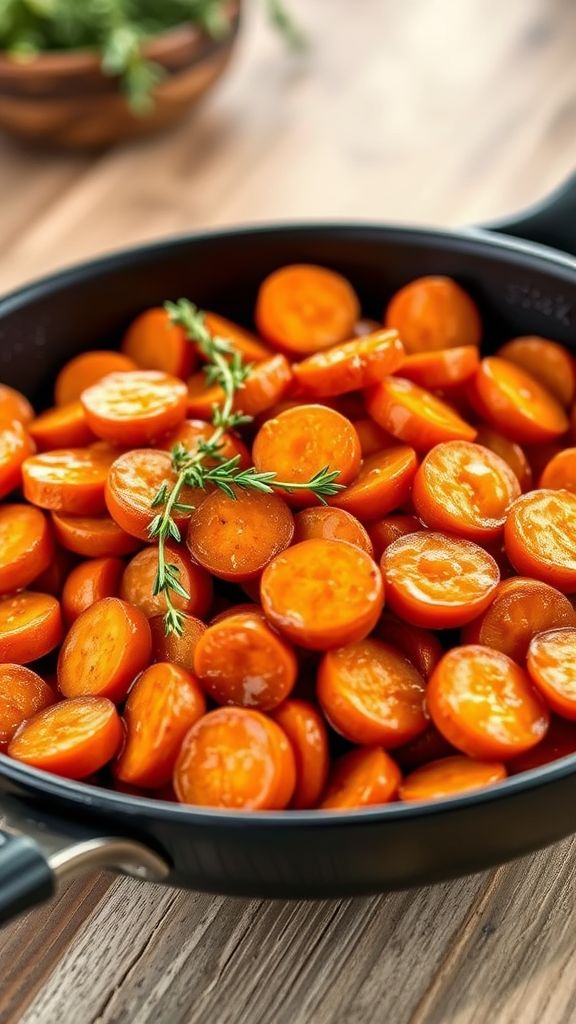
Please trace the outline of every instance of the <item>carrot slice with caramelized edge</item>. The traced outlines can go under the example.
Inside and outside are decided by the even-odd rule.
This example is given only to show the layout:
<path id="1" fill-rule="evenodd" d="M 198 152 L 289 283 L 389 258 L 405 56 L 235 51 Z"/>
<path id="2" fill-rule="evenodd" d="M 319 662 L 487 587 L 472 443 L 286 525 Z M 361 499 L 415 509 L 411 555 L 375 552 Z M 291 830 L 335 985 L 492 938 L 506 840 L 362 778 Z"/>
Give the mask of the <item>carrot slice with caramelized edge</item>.
<path id="1" fill-rule="evenodd" d="M 471 345 L 476 346 L 480 344 L 482 327 L 478 307 L 458 283 L 449 277 L 427 276 L 413 280 L 394 294 L 386 310 L 385 326 L 397 329 L 409 353 L 417 353 Z"/>
<path id="2" fill-rule="evenodd" d="M 24 494 L 28 501 L 37 506 L 71 515 L 92 516 L 105 511 L 104 492 L 109 469 L 114 459 L 114 453 L 96 448 L 74 448 L 47 452 L 27 458 L 22 468 Z"/>
<path id="3" fill-rule="evenodd" d="M 420 451 L 428 451 L 437 444 L 447 441 L 458 440 L 474 441 L 477 430 L 462 419 L 453 408 L 431 393 L 405 378 L 398 376 L 388 378 L 366 392 L 366 406 L 371 417 L 393 436 Z"/>
<path id="4" fill-rule="evenodd" d="M 82 447 L 96 440 L 95 436 L 88 426 L 84 409 L 81 402 L 77 401 L 50 409 L 42 413 L 28 425 L 28 430 L 39 451 L 47 451 L 53 449 Z"/>
<path id="5" fill-rule="evenodd" d="M 536 745 L 545 735 L 549 725 L 550 716 L 546 706 L 524 670 L 502 653 L 478 644 L 454 648 L 444 656 L 434 671 L 428 685 L 427 696 L 428 709 L 435 725 L 452 745 L 470 757 L 485 760 L 506 760 Z"/>
<path id="6" fill-rule="evenodd" d="M 126 742 L 114 769 L 115 777 L 123 782 L 147 789 L 161 788 L 170 782 L 181 745 L 188 731 L 206 713 L 206 701 L 198 682 L 194 676 L 181 667 L 167 663 L 157 663 L 146 669 L 136 682 L 129 695 L 124 713 L 127 729 Z"/>
<path id="7" fill-rule="evenodd" d="M 509 341 L 498 350 L 498 356 L 507 360 L 525 370 L 553 394 L 562 405 L 569 407 L 574 399 L 576 391 L 576 371 L 572 357 L 568 350 L 556 342 L 537 336 L 523 336 Z"/>
<path id="8" fill-rule="evenodd" d="M 504 433 L 508 438 L 521 444 L 545 442 L 559 437 L 567 431 L 569 426 L 566 414 L 558 400 L 527 372 L 513 363 L 496 356 L 483 358 L 475 376 L 470 383 L 470 398 L 478 413 L 493 426 Z"/>
<path id="9" fill-rule="evenodd" d="M 296 767 L 296 785 L 290 806 L 296 809 L 307 809 L 317 806 L 324 789 L 329 769 L 329 751 L 327 730 L 321 715 L 313 704 L 299 699 L 289 699 L 273 712 L 272 717 L 286 734 L 293 749 Z"/>
<path id="10" fill-rule="evenodd" d="M 481 761 L 463 756 L 456 755 L 432 762 L 417 769 L 405 778 L 399 788 L 399 799 L 405 802 L 424 801 L 441 799 L 484 788 L 503 780 L 507 775 L 505 766 L 498 762 Z"/>
<path id="11" fill-rule="evenodd" d="M 159 662 L 167 661 L 193 672 L 194 660 L 194 652 L 199 639 L 208 627 L 201 620 L 193 616 L 183 615 L 181 619 L 182 631 L 181 635 L 175 632 L 166 635 L 164 615 L 152 617 L 149 621 L 152 637 L 152 649 L 154 661 Z"/>
<path id="12" fill-rule="evenodd" d="M 145 370 L 156 370 L 184 379 L 191 374 L 198 361 L 195 348 L 181 326 L 174 324 L 166 310 L 160 307 L 147 310 L 135 319 L 124 336 L 122 343 L 122 351 L 138 367 Z"/>
<path id="13" fill-rule="evenodd" d="M 312 539 L 327 539 L 345 542 L 355 545 L 373 557 L 373 547 L 369 536 L 363 525 L 353 515 L 341 509 L 324 506 L 317 506 L 303 510 L 295 515 L 295 524 L 294 543 Z"/>
<path id="14" fill-rule="evenodd" d="M 0 422 L 0 499 L 22 484 L 22 464 L 35 452 L 35 446 L 26 429 L 19 420 L 6 421 Z"/>
<path id="15" fill-rule="evenodd" d="M 133 553 L 140 545 L 138 540 L 126 532 L 109 516 L 73 516 L 52 512 L 52 523 L 56 539 L 61 546 L 83 557 L 106 557 L 121 556 Z"/>
<path id="16" fill-rule="evenodd" d="M 348 511 L 362 521 L 369 521 L 380 517 L 405 504 L 408 500 L 418 463 L 414 449 L 405 445 L 395 445 L 365 459 L 355 479 L 340 493 L 329 499 L 329 505 Z"/>
<path id="17" fill-rule="evenodd" d="M 67 362 L 56 378 L 55 387 L 55 405 L 64 406 L 79 399 L 83 391 L 95 384 L 104 377 L 112 373 L 133 371 L 137 369 L 136 364 L 124 354 L 118 352 L 105 350 L 84 352 Z"/>
<path id="18" fill-rule="evenodd" d="M 81 697 L 73 700 L 66 700 L 39 712 L 19 729 L 8 747 L 9 756 L 34 767 L 75 780 L 85 779 L 99 770 L 115 756 L 123 740 L 122 723 L 112 702 L 104 698 Z"/>
<path id="19" fill-rule="evenodd" d="M 140 610 L 149 618 L 166 613 L 166 599 L 163 593 L 155 594 L 155 585 L 158 573 L 159 559 L 158 546 L 148 546 L 132 558 L 124 570 L 120 588 L 121 598 Z M 175 592 L 173 596 L 173 604 L 178 610 L 203 619 L 208 613 L 212 604 L 213 592 L 212 580 L 205 570 L 192 562 L 185 549 L 173 543 L 168 543 L 164 546 L 166 563 L 175 567 L 175 574 L 180 585 L 188 596 Z"/>
<path id="20" fill-rule="evenodd" d="M 345 278 L 330 269 L 308 264 L 298 264 L 279 268 L 268 276 L 260 287 L 257 299 L 255 316 L 258 329 L 266 340 L 283 351 L 296 355 L 304 356 L 330 347 L 353 337 L 355 325 L 360 316 L 360 305 L 354 289 Z"/>
<path id="21" fill-rule="evenodd" d="M 185 384 L 176 377 L 157 371 L 143 371 L 109 374 L 96 384 L 82 392 L 81 400 L 85 410 L 88 425 L 96 436 L 116 444 L 137 446 L 151 442 L 174 428 L 185 419 L 187 407 L 187 389 Z"/>
<path id="22" fill-rule="evenodd" d="M 241 708 L 225 707 L 209 713 L 202 718 L 191 728 L 183 742 L 174 773 L 174 786 L 179 802 L 231 810 L 272 810 L 286 808 L 295 789 L 296 777 L 295 759 L 292 748 L 284 732 L 274 721 L 257 711 Z"/>
<path id="23" fill-rule="evenodd" d="M 87 609 L 104 598 L 117 596 L 124 567 L 122 559 L 109 557 L 95 559 L 84 562 L 72 569 L 64 585 L 62 593 L 62 608 L 65 620 L 70 625 Z"/>
<path id="24" fill-rule="evenodd" d="M 344 755 L 335 761 L 329 780 L 326 792 L 319 808 L 326 810 L 351 810 L 373 805 L 380 805 L 390 802 L 396 797 L 401 780 L 401 773 L 394 760 L 380 747 L 369 747 L 364 749 L 354 750 Z"/>
<path id="25" fill-rule="evenodd" d="M 50 595 L 27 591 L 17 594 L 0 598 L 0 662 L 11 662 L 25 664 L 35 661 L 52 651 L 61 641 L 63 632 L 60 605 L 57 599 Z"/>
<path id="26" fill-rule="evenodd" d="M 380 381 L 403 365 L 405 357 L 404 348 L 395 330 L 381 330 L 359 339 L 349 341 L 309 357 L 293 367 L 295 382 L 301 394 L 315 398 L 329 397 L 363 389 Z"/>
<path id="27" fill-rule="evenodd" d="M 48 521 L 45 515 L 39 510 L 23 504 L 0 505 L 0 594 L 4 594 L 22 589 L 31 583 L 48 568 L 54 554 L 53 542 Z"/>
<path id="28" fill-rule="evenodd" d="M 560 490 L 567 490 L 576 495 L 576 447 L 572 447 L 555 454 L 546 465 L 540 477 L 539 487 L 543 489 Z"/>
<path id="29" fill-rule="evenodd" d="M 576 591 L 576 496 L 565 490 L 553 490 L 544 489 L 530 492 L 516 500 L 509 513 L 504 530 L 506 553 L 514 568 L 520 573 L 546 582 L 564 592 L 569 593 Z"/>
<path id="30" fill-rule="evenodd" d="M 552 629 L 534 636 L 528 649 L 527 658 L 527 670 L 534 684 L 552 710 L 561 716 L 576 721 L 576 626 Z"/>
<path id="31" fill-rule="evenodd" d="M 4 752 L 19 727 L 39 711 L 56 702 L 56 695 L 49 685 L 35 672 L 19 664 L 0 664 L 0 751 Z"/>
<path id="32" fill-rule="evenodd" d="M 58 664 L 58 684 L 63 695 L 70 698 L 88 695 L 103 697 L 119 702 L 123 701 L 135 677 L 147 667 L 151 659 L 151 635 L 147 620 L 142 612 L 116 597 L 108 597 L 98 602 L 83 612 L 70 628 L 61 649 Z"/>

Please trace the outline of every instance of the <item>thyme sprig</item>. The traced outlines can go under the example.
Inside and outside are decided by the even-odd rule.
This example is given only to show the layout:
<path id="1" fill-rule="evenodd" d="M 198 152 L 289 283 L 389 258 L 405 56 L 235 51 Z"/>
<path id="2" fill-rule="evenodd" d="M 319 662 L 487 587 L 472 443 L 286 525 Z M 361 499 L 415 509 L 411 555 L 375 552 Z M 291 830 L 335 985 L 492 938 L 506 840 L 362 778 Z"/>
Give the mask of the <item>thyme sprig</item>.
<path id="1" fill-rule="evenodd" d="M 195 344 L 206 361 L 204 371 L 208 386 L 217 385 L 223 390 L 223 402 L 214 404 L 212 418 L 213 432 L 207 440 L 200 440 L 193 453 L 179 442 L 172 450 L 172 464 L 176 479 L 172 489 L 165 482 L 155 496 L 151 508 L 160 510 L 148 525 L 150 539 L 158 541 L 158 567 L 153 590 L 155 596 L 163 594 L 166 602 L 165 633 L 182 635 L 184 616 L 174 605 L 173 596 L 189 597 L 180 580 L 178 567 L 166 560 L 166 544 L 171 540 L 180 543 L 181 535 L 174 514 L 194 512 L 195 506 L 182 501 L 184 488 L 206 490 L 207 486 L 216 486 L 234 501 L 238 489 L 262 493 L 310 491 L 325 505 L 327 498 L 336 494 L 344 488 L 336 482 L 340 472 L 324 467 L 307 482 L 298 483 L 281 481 L 274 472 L 260 472 L 254 467 L 242 469 L 240 455 L 225 459 L 222 453 L 225 432 L 248 423 L 253 419 L 236 408 L 236 400 L 253 368 L 226 339 L 210 333 L 206 326 L 203 313 L 188 300 L 182 299 L 175 303 L 167 302 L 165 308 L 172 322 L 183 328 L 188 339 Z"/>

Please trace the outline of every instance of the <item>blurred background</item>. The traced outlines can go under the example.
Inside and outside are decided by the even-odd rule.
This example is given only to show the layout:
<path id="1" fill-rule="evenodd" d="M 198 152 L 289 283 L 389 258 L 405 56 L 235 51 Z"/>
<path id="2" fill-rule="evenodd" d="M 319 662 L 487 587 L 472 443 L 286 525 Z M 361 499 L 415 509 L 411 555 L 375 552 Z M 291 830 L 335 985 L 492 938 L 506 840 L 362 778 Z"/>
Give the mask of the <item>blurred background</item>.
<path id="1" fill-rule="evenodd" d="M 151 136 L 96 152 L 68 151 L 16 141 L 0 133 L 0 291 L 59 266 L 119 247 L 212 225 L 298 218 L 360 218 L 444 225 L 486 221 L 535 200 L 576 166 L 576 5 L 573 0 L 383 0 L 284 0 L 309 42 L 304 52 L 294 52 L 270 25 L 260 0 L 243 0 L 240 33 L 222 77 L 182 121 Z M 51 80 L 46 74 L 30 81 L 13 83 L 4 61 L 0 71 L 0 116 Z M 58 103 L 66 101 L 65 84 L 58 80 Z"/>

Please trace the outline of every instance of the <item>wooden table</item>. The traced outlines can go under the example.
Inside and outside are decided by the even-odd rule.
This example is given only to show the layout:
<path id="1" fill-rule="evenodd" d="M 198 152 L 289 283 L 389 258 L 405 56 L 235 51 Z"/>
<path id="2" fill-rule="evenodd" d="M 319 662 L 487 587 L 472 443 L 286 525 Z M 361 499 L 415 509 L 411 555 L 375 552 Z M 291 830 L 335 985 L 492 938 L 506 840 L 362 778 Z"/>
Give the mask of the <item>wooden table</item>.
<path id="1" fill-rule="evenodd" d="M 356 217 L 441 224 L 483 221 L 533 200 L 561 179 L 576 162 L 576 9 L 571 0 L 403 0 L 291 0 L 314 41 L 306 58 L 290 58 L 257 16 L 251 16 L 230 78 L 192 119 L 172 134 L 97 157 L 47 156 L 0 141 L 0 289 L 100 251 L 207 225 L 295 217 Z M 574 884 L 576 844 L 570 840 L 528 859 L 469 879 L 409 893 L 307 904 L 224 899 L 163 889 L 105 876 L 75 882 L 51 905 L 16 923 L 0 935 L 0 1024 L 121 1024 L 300 1024 L 389 1022 L 393 1024 L 559 1024 L 576 1019 Z"/>

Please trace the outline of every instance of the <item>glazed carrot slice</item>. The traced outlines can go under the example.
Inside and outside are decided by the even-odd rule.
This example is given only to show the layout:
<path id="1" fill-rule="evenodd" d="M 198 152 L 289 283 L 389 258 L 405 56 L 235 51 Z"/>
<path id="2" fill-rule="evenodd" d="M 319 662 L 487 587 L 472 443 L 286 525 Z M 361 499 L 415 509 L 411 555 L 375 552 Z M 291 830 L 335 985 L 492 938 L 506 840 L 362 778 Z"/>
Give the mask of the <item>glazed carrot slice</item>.
<path id="1" fill-rule="evenodd" d="M 70 551 L 85 557 L 111 557 L 132 554 L 139 546 L 138 540 L 121 529 L 110 516 L 73 516 L 53 512 L 52 519 L 54 533 L 58 543 Z"/>
<path id="2" fill-rule="evenodd" d="M 546 706 L 523 669 L 501 652 L 477 644 L 454 648 L 444 656 L 434 671 L 428 685 L 427 705 L 434 724 L 452 745 L 470 757 L 485 760 L 506 760 L 536 745 L 544 736 L 548 728 L 550 717 Z"/>
<path id="3" fill-rule="evenodd" d="M 553 456 L 544 469 L 539 479 L 539 487 L 544 489 L 559 490 L 567 490 L 576 495 L 576 447 L 567 448 Z"/>
<path id="4" fill-rule="evenodd" d="M 387 547 L 396 540 L 411 533 L 422 531 L 422 524 L 414 515 L 400 514 L 389 515 L 368 524 L 367 530 L 374 548 L 374 557 L 379 560 Z"/>
<path id="5" fill-rule="evenodd" d="M 0 499 L 22 484 L 22 467 L 25 460 L 35 452 L 35 446 L 28 432 L 19 420 L 0 422 Z"/>
<path id="6" fill-rule="evenodd" d="M 23 492 L 28 501 L 37 506 L 71 515 L 92 516 L 105 511 L 104 492 L 109 469 L 114 459 L 113 452 L 90 448 L 77 448 L 51 451 L 28 457 L 22 468 Z"/>
<path id="7" fill-rule="evenodd" d="M 516 501 L 509 512 L 504 532 L 506 553 L 512 564 L 519 573 L 539 579 L 564 592 L 571 593 L 576 591 L 576 495 L 564 490 L 543 489 L 530 492 Z"/>
<path id="8" fill-rule="evenodd" d="M 156 513 L 151 504 L 159 491 L 165 485 L 169 491 L 176 481 L 170 453 L 156 449 L 134 449 L 118 457 L 110 467 L 105 488 L 105 501 L 111 517 L 123 531 L 143 541 L 149 541 L 149 526 Z M 196 488 L 184 488 L 181 494 L 182 503 L 188 505 L 198 505 L 206 498 L 206 492 Z M 181 532 L 190 517 L 190 513 L 175 511 L 173 517 Z"/>
<path id="9" fill-rule="evenodd" d="M 360 468 L 361 454 L 359 440 L 350 421 L 339 413 L 325 406 L 314 404 L 287 410 L 274 419 L 268 420 L 257 433 L 252 452 L 254 463 L 259 472 L 275 472 L 279 481 L 297 484 L 303 484 L 327 467 L 339 473 L 336 483 L 344 485 L 354 479 Z M 300 490 L 290 493 L 284 491 L 287 502 L 298 507 L 308 504 L 317 504 L 318 500 L 310 490 Z"/>
<path id="10" fill-rule="evenodd" d="M 5 384 L 0 384 L 0 422 L 9 422 L 16 420 L 25 426 L 30 423 L 34 416 L 34 411 L 28 399 L 21 393 Z"/>
<path id="11" fill-rule="evenodd" d="M 306 809 L 314 807 L 318 804 L 327 780 L 329 765 L 329 754 L 327 730 L 321 715 L 312 703 L 298 699 L 289 699 L 273 712 L 273 718 L 286 734 L 293 750 L 296 768 L 296 785 L 290 806 L 296 809 Z"/>
<path id="12" fill-rule="evenodd" d="M 432 531 L 422 531 L 402 537 L 388 547 L 382 557 L 382 569 L 387 589 L 387 600 L 392 610 L 401 618 L 414 625 L 432 628 L 451 628 L 465 624 L 477 616 L 490 604 L 500 577 L 498 566 L 494 558 L 473 542 Z"/>
<path id="13" fill-rule="evenodd" d="M 182 635 L 175 633 L 166 636 L 164 616 L 162 615 L 152 617 L 149 621 L 152 637 L 152 650 L 154 662 L 171 662 L 193 672 L 195 646 L 207 627 L 200 619 L 192 616 L 184 615 L 182 621 Z"/>
<path id="14" fill-rule="evenodd" d="M 483 358 L 478 370 L 469 387 L 470 398 L 478 413 L 493 426 L 520 444 L 546 442 L 559 437 L 567 431 L 569 425 L 565 411 L 557 399 L 526 371 L 505 359 L 495 356 Z"/>
<path id="15" fill-rule="evenodd" d="M 54 550 L 52 538 L 48 522 L 44 514 L 37 509 L 22 504 L 0 505 L 0 594 L 4 594 L 22 589 L 34 581 L 41 573 L 45 571 L 53 558 Z"/>
<path id="16" fill-rule="evenodd" d="M 142 313 L 133 322 L 124 336 L 121 347 L 124 354 L 140 369 L 160 371 L 184 379 L 191 374 L 197 363 L 197 354 L 193 343 L 189 341 L 183 328 L 173 323 L 165 308 L 152 308 Z"/>
<path id="17" fill-rule="evenodd" d="M 409 498 L 412 484 L 418 463 L 416 453 L 413 448 L 405 445 L 395 445 L 365 459 L 357 475 L 345 490 L 328 500 L 330 505 L 347 511 L 362 521 L 366 522 L 382 516 L 403 505 Z"/>
<path id="18" fill-rule="evenodd" d="M 75 564 L 75 560 L 70 552 L 56 546 L 50 563 L 47 568 L 29 585 L 29 589 L 57 597 L 61 595 L 63 587 L 69 573 Z"/>
<path id="19" fill-rule="evenodd" d="M 130 604 L 139 609 L 149 618 L 166 613 L 166 600 L 163 593 L 154 594 L 155 584 L 158 571 L 158 547 L 154 545 L 145 548 L 133 557 L 124 570 L 120 588 L 120 596 Z M 173 602 L 176 608 L 190 615 L 202 618 L 208 614 L 212 603 L 213 591 L 211 578 L 205 570 L 192 562 L 186 550 L 173 543 L 166 543 L 165 548 L 166 563 L 173 567 L 179 583 L 187 593 L 187 597 L 174 593 Z"/>
<path id="20" fill-rule="evenodd" d="M 412 663 L 396 648 L 377 639 L 370 638 L 326 652 L 318 670 L 317 696 L 325 716 L 334 729 L 350 741 L 360 745 L 379 745 L 387 750 L 407 743 L 425 730 L 428 721 L 424 706 L 425 680 Z"/>
<path id="21" fill-rule="evenodd" d="M 520 486 L 517 478 L 507 463 L 492 451 L 479 445 L 464 441 L 452 441 L 438 445 L 426 455 L 414 478 L 412 497 L 417 514 L 426 525 L 434 529 L 447 531 L 469 539 L 484 542 L 495 540 L 502 532 L 508 511 L 514 500 L 520 496 Z"/>
<path id="22" fill-rule="evenodd" d="M 318 539 L 305 541 L 290 547 L 271 561 L 264 571 L 261 582 L 261 603 L 267 618 L 284 636 L 301 646 L 314 650 L 323 650 L 360 640 L 367 636 L 376 624 L 384 603 L 384 590 L 381 573 L 369 555 L 354 546 L 335 541 Z"/>
<path id="23" fill-rule="evenodd" d="M 47 451 L 53 449 L 82 447 L 89 444 L 95 440 L 95 436 L 88 426 L 85 412 L 81 402 L 77 401 L 62 406 L 58 406 L 43 413 L 31 422 L 27 428 L 39 451 Z"/>
<path id="24" fill-rule="evenodd" d="M 351 810 L 373 805 L 380 805 L 390 802 L 396 797 L 401 780 L 401 773 L 394 760 L 380 747 L 369 747 L 364 749 L 354 750 L 344 755 L 335 761 L 324 798 L 320 805 L 323 810 Z"/>
<path id="25" fill-rule="evenodd" d="M 480 644 L 500 651 L 519 663 L 523 665 L 531 640 L 539 633 L 559 626 L 576 626 L 576 614 L 568 598 L 554 587 L 535 579 L 517 577 L 500 582 L 492 601 L 486 612 L 463 628 L 462 641 L 466 644 Z"/>
<path id="26" fill-rule="evenodd" d="M 258 339 L 256 335 L 237 324 L 222 316 L 213 312 L 208 311 L 204 312 L 204 324 L 212 336 L 223 337 L 241 356 L 245 363 L 260 363 L 270 358 L 274 353 Z"/>
<path id="27" fill-rule="evenodd" d="M 41 593 L 24 591 L 19 594 L 0 598 L 0 662 L 10 662 L 27 664 L 37 660 L 56 648 L 62 639 L 62 622 L 60 604 L 53 596 Z"/>
<path id="28" fill-rule="evenodd" d="M 175 445 L 179 444 L 184 446 L 190 454 L 197 454 L 200 443 L 208 441 L 214 433 L 214 426 L 203 420 L 187 419 L 176 430 L 166 435 L 157 442 L 159 449 L 171 452 Z M 239 468 L 246 468 L 251 465 L 250 453 L 242 440 L 234 434 L 228 432 L 223 435 L 218 453 L 221 459 L 227 460 L 239 456 Z M 217 460 L 205 457 L 204 460 L 207 465 L 214 465 Z"/>
<path id="29" fill-rule="evenodd" d="M 157 663 L 145 670 L 132 688 L 125 706 L 124 716 L 127 728 L 126 742 L 114 769 L 115 776 L 121 781 L 147 789 L 160 788 L 170 783 L 181 745 L 188 731 L 206 713 L 206 701 L 198 682 L 193 675 L 181 667 L 167 663 Z"/>
<path id="30" fill-rule="evenodd" d="M 220 490 L 209 495 L 191 517 L 187 537 L 187 545 L 194 560 L 218 578 L 233 581 L 242 582 L 257 579 L 266 565 L 279 553 L 291 544 L 294 532 L 294 519 L 287 505 L 278 495 L 249 492 L 238 492 L 234 500 Z"/>
<path id="31" fill-rule="evenodd" d="M 362 389 L 379 382 L 402 365 L 405 358 L 405 352 L 397 331 L 380 329 L 373 334 L 338 345 L 310 356 L 293 367 L 295 382 L 300 394 L 314 398 L 335 396 Z"/>
<path id="32" fill-rule="evenodd" d="M 218 704 L 231 704 L 269 711 L 279 706 L 291 693 L 297 677 L 297 662 L 293 650 L 259 617 L 250 613 L 240 613 L 227 617 L 208 627 L 198 641 L 194 656 L 194 670 L 208 696 Z"/>
<path id="33" fill-rule="evenodd" d="M 524 451 L 520 446 L 489 426 L 482 423 L 478 429 L 476 443 L 488 449 L 496 454 L 506 462 L 512 470 L 517 478 L 522 492 L 532 489 L 533 476 L 532 469 Z"/>
<path id="34" fill-rule="evenodd" d="M 534 747 L 509 761 L 507 767 L 510 774 L 516 774 L 533 769 L 570 755 L 576 753 L 576 724 L 572 721 L 552 715 L 550 726 L 544 738 Z"/>
<path id="35" fill-rule="evenodd" d="M 96 384 L 82 392 L 81 400 L 85 410 L 88 425 L 96 436 L 115 444 L 136 446 L 149 443 L 171 430 L 185 419 L 187 406 L 187 389 L 185 384 L 176 377 L 157 371 L 141 371 L 109 374 Z"/>
<path id="36" fill-rule="evenodd" d="M 476 429 L 466 422 L 446 403 L 429 392 L 408 380 L 400 376 L 388 378 L 366 392 L 366 404 L 368 412 L 377 423 L 398 439 L 420 451 L 428 451 L 435 445 L 446 441 L 457 440 L 474 441 L 476 434 Z"/>
<path id="37" fill-rule="evenodd" d="M 408 744 L 394 750 L 394 757 L 403 772 L 410 772 L 433 761 L 453 755 L 455 750 L 438 730 L 433 723 L 429 722 L 425 731 Z"/>
<path id="38" fill-rule="evenodd" d="M 244 708 L 225 707 L 211 712 L 199 720 L 188 733 L 183 743 L 174 772 L 174 788 L 180 802 L 229 810 L 272 810 L 286 808 L 295 789 L 296 777 L 295 760 L 292 748 L 284 732 L 274 721 L 257 711 Z"/>
<path id="39" fill-rule="evenodd" d="M 377 453 L 397 443 L 396 439 L 371 419 L 367 417 L 361 417 L 360 419 L 354 420 L 352 424 L 358 436 L 360 443 L 362 457 L 364 458 Z"/>
<path id="40" fill-rule="evenodd" d="M 401 621 L 390 613 L 385 611 L 382 615 L 376 628 L 375 634 L 378 638 L 399 649 L 416 668 L 423 677 L 427 679 L 443 654 L 443 649 L 437 637 L 430 631 Z"/>
<path id="41" fill-rule="evenodd" d="M 68 362 L 58 374 L 55 384 L 55 405 L 64 405 L 79 400 L 83 391 L 92 386 L 111 373 L 136 371 L 136 364 L 124 354 L 113 351 L 90 351 L 81 354 Z"/>
<path id="42" fill-rule="evenodd" d="M 56 695 L 49 685 L 36 673 L 22 665 L 14 664 L 0 664 L 0 752 L 5 752 L 14 735 L 23 722 L 29 719 L 39 711 L 56 702 Z"/>
<path id="43" fill-rule="evenodd" d="M 426 276 L 412 281 L 395 293 L 386 309 L 385 326 L 397 329 L 409 353 L 417 353 L 471 345 L 478 346 L 481 340 L 482 326 L 478 308 L 468 294 L 451 278 L 439 276 Z"/>
<path id="44" fill-rule="evenodd" d="M 400 786 L 399 799 L 405 802 L 425 801 L 441 799 L 484 788 L 503 780 L 507 774 L 505 766 L 500 762 L 480 761 L 468 757 L 456 755 L 432 762 L 419 768 L 405 778 Z"/>
<path id="45" fill-rule="evenodd" d="M 110 558 L 93 559 L 83 562 L 72 570 L 63 588 L 62 595 L 62 609 L 66 622 L 70 625 L 85 611 L 97 602 L 109 597 L 114 597 L 118 595 L 124 564 L 120 558 Z"/>
<path id="46" fill-rule="evenodd" d="M 73 700 L 66 700 L 39 712 L 19 729 L 9 745 L 8 756 L 32 766 L 58 775 L 77 780 L 84 779 L 95 773 L 114 757 L 123 740 L 122 724 L 114 705 L 106 698 L 83 697 Z"/>
<path id="47" fill-rule="evenodd" d="M 474 345 L 455 347 L 434 351 L 425 351 L 406 356 L 400 367 L 400 375 L 420 386 L 429 390 L 446 389 L 457 387 L 473 377 L 479 366 L 480 360 L 478 347 Z"/>
<path id="48" fill-rule="evenodd" d="M 301 510 L 294 518 L 295 526 L 294 539 L 295 543 L 311 539 L 327 539 L 345 542 L 355 545 L 373 557 L 373 548 L 372 543 L 364 526 L 350 513 L 338 508 L 331 508 L 327 506 L 317 506 Z"/>
<path id="49" fill-rule="evenodd" d="M 563 405 L 568 407 L 574 399 L 576 391 L 576 371 L 572 357 L 565 347 L 551 340 L 536 336 L 523 336 L 509 341 L 498 350 L 498 355 L 525 370 L 545 387 Z"/>
<path id="50" fill-rule="evenodd" d="M 559 715 L 572 720 L 576 720 L 576 625 L 552 629 L 538 634 L 531 640 L 527 655 L 527 666 L 528 672 L 535 686 L 551 709 Z"/>
<path id="51" fill-rule="evenodd" d="M 237 392 L 234 402 L 234 408 L 252 417 L 259 416 L 279 402 L 289 389 L 293 376 L 289 362 L 283 355 L 277 354 L 253 366 L 244 382 Z M 225 398 L 223 389 L 218 385 L 207 386 L 205 374 L 201 372 L 190 377 L 188 381 L 188 416 L 211 419 L 214 406 L 222 405 Z"/>
<path id="52" fill-rule="evenodd" d="M 61 648 L 58 664 L 58 684 L 63 695 L 70 698 L 88 695 L 107 698 L 119 702 L 124 700 L 135 677 L 148 666 L 151 659 L 151 635 L 147 620 L 142 612 L 116 597 L 107 597 L 85 610 L 71 627 Z"/>
<path id="53" fill-rule="evenodd" d="M 262 284 L 258 294 L 255 315 L 257 326 L 262 336 L 274 346 L 290 354 L 303 356 L 317 352 L 345 341 L 353 336 L 354 327 L 360 316 L 360 305 L 355 291 L 346 279 L 334 271 L 314 265 L 299 264 L 283 267 L 269 275 Z"/>

